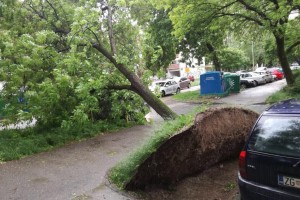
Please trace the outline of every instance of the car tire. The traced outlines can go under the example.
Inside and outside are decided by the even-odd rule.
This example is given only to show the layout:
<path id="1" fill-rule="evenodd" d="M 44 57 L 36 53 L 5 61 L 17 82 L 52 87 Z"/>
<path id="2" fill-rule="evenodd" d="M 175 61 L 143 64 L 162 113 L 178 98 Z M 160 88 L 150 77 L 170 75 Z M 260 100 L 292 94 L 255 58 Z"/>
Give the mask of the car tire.
<path id="1" fill-rule="evenodd" d="M 245 90 L 246 88 L 246 84 L 241 84 L 240 86 L 240 90 Z"/>
<path id="2" fill-rule="evenodd" d="M 187 87 L 188 88 L 192 87 L 191 86 L 190 82 Z"/>
<path id="3" fill-rule="evenodd" d="M 180 88 L 178 88 L 177 87 L 176 94 L 180 93 Z"/>
<path id="4" fill-rule="evenodd" d="M 166 95 L 165 92 L 166 91 L 161 91 L 161 97 L 164 97 Z"/>
<path id="5" fill-rule="evenodd" d="M 256 81 L 254 81 L 254 86 L 255 88 L 258 84 L 258 82 Z"/>

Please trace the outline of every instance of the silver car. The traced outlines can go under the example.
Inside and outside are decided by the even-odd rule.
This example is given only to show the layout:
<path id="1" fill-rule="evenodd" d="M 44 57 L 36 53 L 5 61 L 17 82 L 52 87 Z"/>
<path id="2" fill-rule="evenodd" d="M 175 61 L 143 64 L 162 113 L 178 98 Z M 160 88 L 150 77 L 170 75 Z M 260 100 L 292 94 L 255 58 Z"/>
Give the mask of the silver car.
<path id="1" fill-rule="evenodd" d="M 273 82 L 274 80 L 274 78 L 272 74 L 270 73 L 259 71 L 255 71 L 254 73 L 261 75 L 263 75 L 267 83 Z"/>
<path id="2" fill-rule="evenodd" d="M 244 73 L 240 73 L 240 77 L 244 79 L 253 80 L 256 87 L 257 84 L 258 85 L 267 83 L 266 77 L 264 75 L 260 75 L 253 72 L 242 72 Z"/>
<path id="3" fill-rule="evenodd" d="M 150 90 L 156 94 L 159 94 L 163 97 L 164 96 L 170 94 L 177 93 L 175 94 L 180 93 L 180 85 L 174 80 L 167 79 L 167 80 L 156 81 L 151 84 L 149 88 Z M 156 95 L 158 96 L 160 95 Z"/>

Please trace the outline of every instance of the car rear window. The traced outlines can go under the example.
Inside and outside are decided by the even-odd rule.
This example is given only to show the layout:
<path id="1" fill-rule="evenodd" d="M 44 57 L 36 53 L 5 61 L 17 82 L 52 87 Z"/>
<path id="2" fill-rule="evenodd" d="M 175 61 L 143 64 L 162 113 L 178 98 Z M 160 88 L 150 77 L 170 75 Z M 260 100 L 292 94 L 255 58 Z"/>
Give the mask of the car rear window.
<path id="1" fill-rule="evenodd" d="M 248 149 L 261 152 L 274 154 L 288 156 L 296 157 L 300 157 L 300 117 L 274 116 L 262 116 L 257 124 L 254 129 L 249 141 Z"/>

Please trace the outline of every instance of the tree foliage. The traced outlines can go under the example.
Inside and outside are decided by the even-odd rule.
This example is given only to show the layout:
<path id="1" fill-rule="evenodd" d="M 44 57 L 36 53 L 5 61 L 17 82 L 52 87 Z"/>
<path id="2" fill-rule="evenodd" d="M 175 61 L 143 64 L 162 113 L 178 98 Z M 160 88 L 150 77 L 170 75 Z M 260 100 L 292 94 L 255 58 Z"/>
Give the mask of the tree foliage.
<path id="1" fill-rule="evenodd" d="M 11 120 L 15 121 L 36 118 L 39 124 L 46 126 L 64 126 L 79 125 L 88 121 L 103 120 L 142 120 L 147 109 L 144 105 L 144 101 L 155 106 L 157 112 L 165 118 L 172 118 L 177 116 L 161 102 L 143 84 L 142 80 L 137 76 L 143 67 L 140 55 L 141 46 L 139 26 L 134 24 L 129 11 L 122 1 L 75 1 L 47 0 L 43 1 L 33 0 L 24 0 L 23 2 L 17 1 L 12 5 L 10 0 L 1 6 L 0 49 L 1 79 L 7 82 L 2 96 L 7 100 L 7 109 L 13 113 Z"/>
<path id="2" fill-rule="evenodd" d="M 149 20 L 149 24 L 145 31 L 146 31 L 145 38 L 144 55 L 146 63 L 146 67 L 150 69 L 155 74 L 161 69 L 165 70 L 175 58 L 176 52 L 177 41 L 172 33 L 173 29 L 172 23 L 168 15 L 168 11 L 162 10 L 153 10 L 153 19 Z"/>
<path id="3" fill-rule="evenodd" d="M 240 69 L 247 69 L 247 67 L 251 65 L 250 62 L 249 58 L 247 57 L 246 56 L 243 51 L 237 49 L 229 48 L 224 48 L 220 53 L 220 62 L 222 65 L 222 69 L 225 71 L 236 71 Z"/>
<path id="4" fill-rule="evenodd" d="M 299 17 L 294 20 L 289 20 L 289 17 L 292 12 L 299 10 L 300 5 L 300 1 L 292 1 L 278 0 L 274 1 L 246 0 L 227 0 L 223 1 L 209 0 L 209 1 L 189 0 L 185 1 L 181 0 L 164 0 L 163 4 L 167 9 L 172 8 L 171 18 L 175 28 L 175 35 L 180 35 L 183 39 L 189 31 L 193 33 L 204 32 L 209 26 L 212 31 L 206 32 L 202 38 L 207 42 L 222 40 L 224 41 L 225 35 L 228 31 L 233 31 L 237 33 L 242 29 L 250 31 L 254 39 L 263 29 L 263 31 L 273 35 L 275 40 L 277 57 L 285 73 L 287 82 L 288 84 L 292 84 L 294 80 L 289 66 L 288 55 L 293 54 L 292 52 L 296 52 L 296 58 L 297 52 L 297 48 L 300 43 L 299 37 L 295 34 L 299 27 Z M 200 45 L 205 48 L 202 42 L 196 43 L 194 38 L 193 44 Z M 212 49 L 218 49 L 215 44 Z M 215 56 L 216 58 L 217 56 L 218 51 L 216 51 Z M 200 34 L 196 39 L 201 38 Z M 217 42 L 217 44 L 222 44 L 222 42 Z M 294 31 L 292 27 L 296 27 Z"/>

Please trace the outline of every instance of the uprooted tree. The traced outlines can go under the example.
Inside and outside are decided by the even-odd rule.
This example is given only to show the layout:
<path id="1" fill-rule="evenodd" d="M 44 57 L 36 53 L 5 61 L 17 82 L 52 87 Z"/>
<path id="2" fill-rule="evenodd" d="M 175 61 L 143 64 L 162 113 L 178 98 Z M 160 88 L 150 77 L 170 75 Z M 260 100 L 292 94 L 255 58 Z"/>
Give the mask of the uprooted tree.
<path id="1" fill-rule="evenodd" d="M 125 160 L 111 170 L 109 174 L 110 180 L 122 188 L 129 190 L 144 189 L 150 186 L 155 185 L 164 187 L 177 182 L 186 177 L 202 171 L 222 161 L 237 157 L 245 142 L 253 126 L 259 115 L 252 111 L 240 108 L 214 108 L 197 114 L 192 124 L 185 123 L 183 128 L 175 133 L 167 136 L 161 141 L 156 137 L 152 140 L 147 141 L 144 146 L 134 152 Z M 145 148 L 149 150 L 149 144 L 152 146 L 151 151 L 140 151 Z"/>
<path id="2" fill-rule="evenodd" d="M 148 186 L 154 185 L 163 186 L 173 184 L 188 176 L 198 173 L 222 161 L 237 157 L 246 140 L 251 129 L 258 117 L 258 114 L 252 111 L 238 108 L 224 108 L 220 109 L 211 109 L 197 115 L 193 125 L 186 128 L 170 138 L 166 141 L 138 167 L 131 180 L 127 182 L 125 188 L 129 190 L 139 189 L 143 189 Z"/>
<path id="3" fill-rule="evenodd" d="M 160 115 L 165 119 L 174 119 L 177 115 L 170 109 L 145 86 L 147 82 L 147 76 L 141 77 L 136 74 L 147 74 L 143 60 L 140 55 L 141 42 L 140 29 L 132 19 L 129 7 L 122 1 L 78 1 L 70 0 L 66 1 L 54 0 L 39 1 L 35 0 L 26 0 L 22 1 L 8 1 L 0 6 L 1 13 L 0 18 L 1 24 L 0 31 L 1 37 L 0 42 L 1 77 L 6 83 L 4 95 L 7 99 L 12 99 L 7 109 L 18 110 L 18 119 L 29 119 L 33 116 L 39 121 L 46 124 L 53 120 L 58 125 L 69 118 L 82 122 L 88 118 L 97 118 L 106 108 L 112 107 L 104 113 L 112 117 L 124 115 L 128 112 L 136 112 L 141 106 L 142 102 L 132 103 L 136 97 L 130 93 L 121 91 L 132 91 L 141 97 Z M 13 104 L 14 96 L 20 92 L 25 96 L 26 104 Z M 28 109 L 31 112 L 23 112 Z"/>

